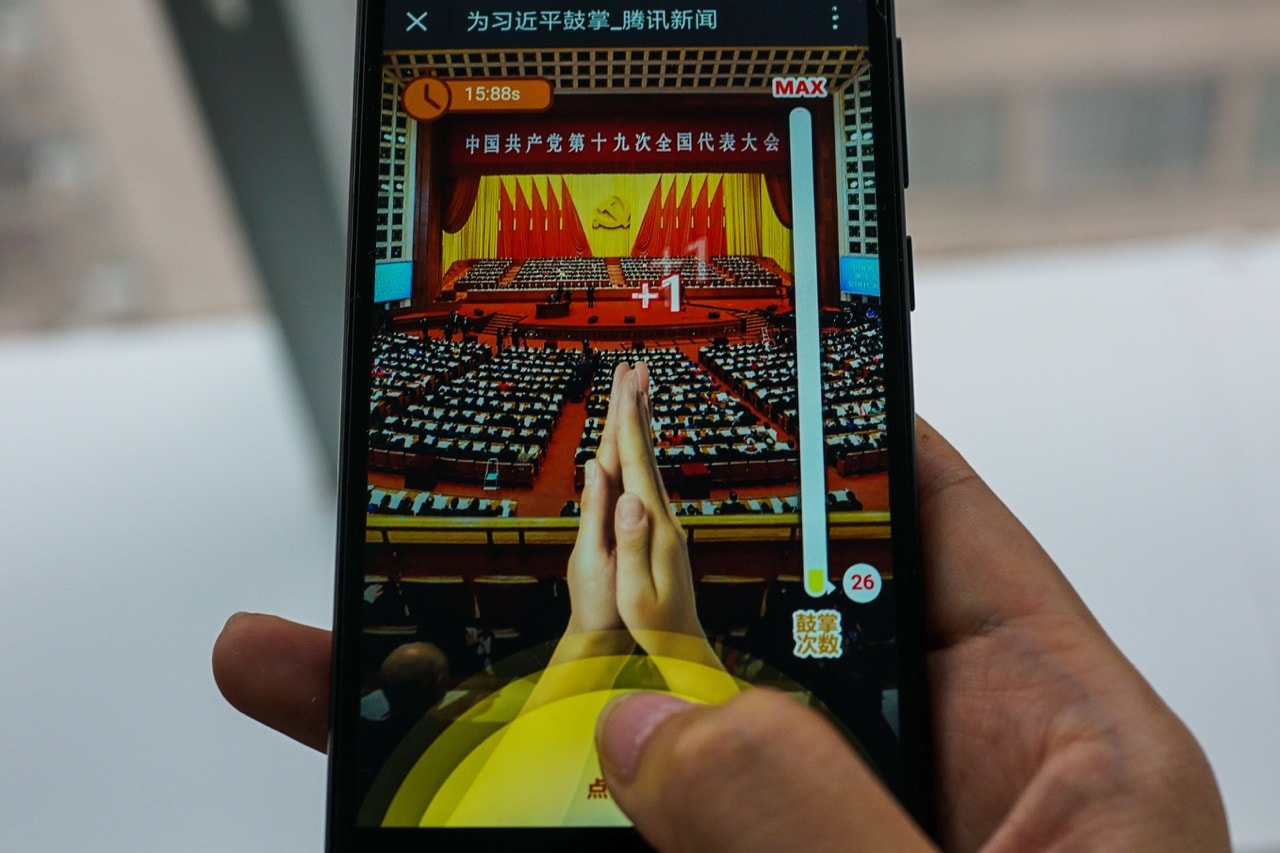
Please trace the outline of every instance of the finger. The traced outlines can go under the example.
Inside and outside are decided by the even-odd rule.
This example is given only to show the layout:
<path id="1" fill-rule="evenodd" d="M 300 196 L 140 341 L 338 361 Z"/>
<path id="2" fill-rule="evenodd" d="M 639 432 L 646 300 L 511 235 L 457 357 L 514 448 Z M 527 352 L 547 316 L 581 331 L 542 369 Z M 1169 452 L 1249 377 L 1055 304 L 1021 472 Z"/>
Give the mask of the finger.
<path id="1" fill-rule="evenodd" d="M 215 642 L 212 658 L 213 673 L 219 688 L 229 703 L 245 714 L 323 753 L 327 747 L 331 645 L 331 632 L 271 616 L 254 614 L 236 614 L 229 619 Z"/>
<path id="2" fill-rule="evenodd" d="M 935 645 L 949 646 L 961 638 L 989 631 L 1012 620 L 1041 613 L 1065 614 L 1098 625 L 1047 553 L 954 448 L 924 420 L 917 417 L 918 499 L 926 583 L 927 609 Z"/>
<path id="3" fill-rule="evenodd" d="M 668 694 L 635 693 L 606 707 L 597 726 L 596 740 L 610 794 L 645 838 L 659 850 L 704 851 L 769 851 L 930 850 L 928 841 L 835 730 L 813 712 L 783 694 L 750 689 L 721 706 L 693 706 Z"/>
<path id="4" fill-rule="evenodd" d="M 620 488 L 621 472 L 617 449 L 617 420 L 616 415 L 621 387 L 631 369 L 624 363 L 619 363 L 614 372 L 609 401 L 600 443 L 597 449 L 597 460 L 600 464 L 604 476 L 615 497 Z"/>
<path id="5" fill-rule="evenodd" d="M 650 369 L 648 363 L 643 360 L 635 364 L 634 370 L 642 407 L 643 417 L 646 423 L 650 423 L 652 419 L 652 403 L 650 395 Z"/>
<path id="6" fill-rule="evenodd" d="M 656 594 L 650 559 L 650 520 L 645 504 L 636 495 L 626 492 L 619 497 L 615 513 L 615 538 L 616 580 L 619 608 L 629 627 L 636 628 L 662 627 L 652 625 L 649 617 Z"/>
<path id="7" fill-rule="evenodd" d="M 574 556 L 595 562 L 607 558 L 610 547 L 609 524 L 614 509 L 608 499 L 607 484 L 603 483 L 599 464 L 595 459 L 587 461 L 584 467 L 584 483 L 578 532 L 575 542 Z"/>
<path id="8" fill-rule="evenodd" d="M 643 500 L 651 513 L 670 512 L 667 497 L 653 449 L 650 425 L 638 380 L 638 373 L 632 372 L 624 381 L 617 412 L 617 443 L 622 472 L 622 489 L 635 495 Z"/>

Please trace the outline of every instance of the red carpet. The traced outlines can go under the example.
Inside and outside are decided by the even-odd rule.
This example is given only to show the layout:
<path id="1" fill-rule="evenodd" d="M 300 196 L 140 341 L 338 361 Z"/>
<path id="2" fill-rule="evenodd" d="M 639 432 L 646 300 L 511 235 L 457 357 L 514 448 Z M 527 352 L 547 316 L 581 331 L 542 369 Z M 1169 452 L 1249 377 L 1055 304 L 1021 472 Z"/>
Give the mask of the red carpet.
<path id="1" fill-rule="evenodd" d="M 576 293 L 566 318 L 536 318 L 537 303 L 528 301 L 485 302 L 472 304 L 459 302 L 456 309 L 472 317 L 476 309 L 485 313 L 521 316 L 519 326 L 529 337 L 541 338 L 618 340 L 649 335 L 664 338 L 692 338 L 739 334 L 742 327 L 741 313 L 773 309 L 783 311 L 786 307 L 771 299 L 727 299 L 717 303 L 699 302 L 675 314 L 659 300 L 653 300 L 645 310 L 640 300 L 598 299 L 594 307 L 588 307 L 582 294 Z M 626 323 L 627 316 L 634 317 L 634 322 Z"/>

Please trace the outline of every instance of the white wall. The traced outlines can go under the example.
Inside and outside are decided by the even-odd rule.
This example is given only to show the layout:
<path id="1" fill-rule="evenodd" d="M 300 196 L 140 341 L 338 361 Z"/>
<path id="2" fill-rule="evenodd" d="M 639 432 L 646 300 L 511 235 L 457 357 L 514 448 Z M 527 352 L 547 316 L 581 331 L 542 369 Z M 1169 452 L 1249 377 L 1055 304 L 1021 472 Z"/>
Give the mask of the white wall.
<path id="1" fill-rule="evenodd" d="M 1273 722 L 1280 718 L 1280 524 L 1280 457 L 1275 448 L 1280 426 L 1280 287 L 1280 239 L 1199 239 L 1155 245 L 1044 254 L 918 267 L 914 324 L 917 409 L 957 445 L 1058 561 L 1114 638 L 1201 739 L 1224 787 L 1236 844 L 1243 849 L 1280 849 L 1280 734 Z"/>

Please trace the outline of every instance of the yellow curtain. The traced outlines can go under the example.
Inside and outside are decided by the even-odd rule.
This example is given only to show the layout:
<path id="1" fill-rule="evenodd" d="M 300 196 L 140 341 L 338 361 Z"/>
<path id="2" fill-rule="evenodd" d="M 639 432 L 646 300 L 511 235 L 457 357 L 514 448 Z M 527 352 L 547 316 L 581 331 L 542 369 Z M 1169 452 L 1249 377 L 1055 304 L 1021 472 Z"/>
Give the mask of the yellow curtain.
<path id="1" fill-rule="evenodd" d="M 726 247 L 730 255 L 761 255 L 761 203 L 763 184 L 762 176 L 758 174 L 725 174 L 723 178 L 726 220 Z"/>
<path id="2" fill-rule="evenodd" d="M 497 248 L 498 220 L 501 178 L 497 176 L 482 176 L 474 208 L 471 216 L 464 227 L 454 234 L 444 233 L 442 241 L 442 270 L 447 272 L 453 263 L 462 260 L 496 257 Z"/>
<path id="3" fill-rule="evenodd" d="M 725 174 L 726 242 L 728 254 L 768 257 L 776 261 L 782 269 L 790 273 L 793 268 L 791 229 L 785 227 L 778 218 L 764 186 L 763 176 L 759 174 Z"/>
<path id="4" fill-rule="evenodd" d="M 776 214 L 767 192 L 762 192 L 759 199 L 761 215 L 760 222 L 761 249 L 759 255 L 775 260 L 782 269 L 789 273 L 793 272 L 793 239 L 792 230 L 781 223 Z"/>
<path id="5" fill-rule="evenodd" d="M 659 187 L 662 201 L 674 182 L 678 204 L 691 183 L 690 199 L 695 201 L 701 188 L 709 180 L 708 201 L 714 193 L 717 178 L 723 181 L 726 228 L 726 250 L 730 254 L 772 257 L 785 271 L 792 271 L 792 233 L 777 218 L 764 187 L 762 175 L 729 173 L 721 175 L 700 173 L 671 175 L 647 174 L 572 174 L 563 177 L 575 205 L 593 255 L 600 257 L 628 257 L 655 188 Z M 497 256 L 500 191 L 503 185 L 514 204 L 518 185 L 529 204 L 535 186 L 545 205 L 551 192 L 559 195 L 562 176 L 537 175 L 531 176 L 483 176 L 480 181 L 475 207 L 466 225 L 456 234 L 442 234 L 442 269 L 446 271 L 457 261 Z M 595 227 L 596 211 L 601 209 L 600 224 L 624 221 L 619 212 L 629 214 L 629 226 L 613 228 Z"/>

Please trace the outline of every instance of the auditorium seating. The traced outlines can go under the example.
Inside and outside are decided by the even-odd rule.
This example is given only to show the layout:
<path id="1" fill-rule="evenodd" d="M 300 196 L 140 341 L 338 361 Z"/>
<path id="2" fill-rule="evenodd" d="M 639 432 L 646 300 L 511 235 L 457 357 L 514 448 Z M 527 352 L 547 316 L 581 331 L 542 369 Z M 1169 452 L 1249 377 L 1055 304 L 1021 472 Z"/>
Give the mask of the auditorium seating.
<path id="1" fill-rule="evenodd" d="M 884 383 L 882 373 L 883 354 L 877 316 L 862 308 L 847 308 L 837 321 L 844 327 L 826 330 L 821 334 L 824 387 L 824 435 L 827 462 L 844 476 L 886 469 L 888 461 L 884 438 Z M 736 345 L 720 344 L 702 348 L 698 360 L 707 370 L 764 413 L 784 430 L 796 432 L 795 354 L 791 347 L 762 342 Z"/>
<path id="2" fill-rule="evenodd" d="M 787 495 L 740 499 L 738 503 L 746 510 L 741 512 L 731 512 L 727 514 L 752 514 L 767 515 L 791 513 L 797 512 L 798 500 L 797 495 Z M 681 517 L 722 515 L 727 500 L 721 499 L 717 500 L 707 499 L 705 500 L 673 500 L 669 503 L 674 513 Z M 852 492 L 844 490 L 845 494 L 834 492 L 828 494 L 829 506 L 834 509 L 852 508 L 852 503 L 843 503 L 856 499 Z M 580 503 L 576 501 L 569 501 L 561 515 L 565 517 L 578 517 L 581 513 Z M 842 503 L 838 506 L 831 506 L 837 495 Z"/>
<path id="3" fill-rule="evenodd" d="M 674 273 L 679 273 L 683 285 L 690 288 L 743 287 L 777 288 L 782 282 L 778 274 L 764 268 L 755 257 L 735 256 L 714 256 L 710 261 L 696 256 L 662 257 L 655 258 L 641 257 L 621 258 L 619 262 L 625 278 L 632 287 L 646 281 L 655 283 Z"/>
<path id="4" fill-rule="evenodd" d="M 796 432 L 795 355 L 794 349 L 761 342 L 731 346 L 723 344 L 703 348 L 699 354 L 699 362 L 714 375 L 763 412 L 782 428 L 792 433 Z"/>
<path id="5" fill-rule="evenodd" d="M 758 498 L 740 498 L 735 501 L 729 499 L 692 501 L 672 501 L 672 508 L 678 516 L 754 515 L 778 515 L 797 512 L 798 498 L 794 495 L 784 495 Z"/>
<path id="6" fill-rule="evenodd" d="M 595 454 L 603 429 L 614 367 L 620 361 L 646 360 L 650 370 L 655 452 L 667 486 L 676 490 L 687 466 L 705 466 L 712 483 L 794 481 L 798 472 L 798 454 L 792 441 L 762 419 L 678 349 L 611 350 L 597 354 L 597 367 L 587 405 L 587 419 L 576 459 L 581 480 L 581 466 Z"/>
<path id="7" fill-rule="evenodd" d="M 455 286 L 459 291 L 492 289 L 497 287 L 513 262 L 511 258 L 496 258 L 494 259 L 482 259 L 474 261 L 468 270 L 458 281 Z"/>
<path id="8" fill-rule="evenodd" d="M 516 504 L 450 494 L 449 482 L 500 488 L 533 486 L 567 400 L 578 399 L 587 388 L 585 421 L 574 458 L 575 483 L 581 487 L 584 463 L 594 456 L 602 434 L 613 370 L 620 361 L 647 361 L 651 377 L 652 433 L 660 470 L 681 514 L 724 514 L 727 508 L 709 498 L 712 488 L 797 482 L 799 474 L 792 347 L 766 343 L 705 345 L 697 354 L 697 364 L 679 347 L 595 350 L 586 358 L 579 349 L 511 347 L 496 355 L 483 343 L 451 343 L 435 337 L 391 332 L 375 338 L 368 460 L 370 469 L 405 477 L 401 488 L 370 490 L 369 513 L 413 517 L 511 517 Z M 846 476 L 882 471 L 887 467 L 882 351 L 875 312 L 851 307 L 821 334 L 824 379 L 824 434 L 827 464 Z M 777 514 L 795 509 L 777 498 L 753 501 L 733 512 Z M 561 514 L 572 515 L 577 509 L 569 502 Z"/>
<path id="9" fill-rule="evenodd" d="M 888 452 L 885 444 L 885 393 L 883 373 L 883 350 L 878 317 L 865 309 L 849 308 L 841 318 L 846 328 L 823 335 L 823 373 L 827 389 L 824 395 L 824 430 L 827 461 L 843 475 L 883 470 L 888 466 Z"/>
<path id="10" fill-rule="evenodd" d="M 675 273 L 680 274 L 683 287 L 714 287 L 726 284 L 725 276 L 708 262 L 700 258 L 691 256 L 651 258 L 645 257 L 633 257 L 621 258 L 619 263 L 625 278 L 631 287 L 639 286 L 643 282 L 657 283 L 662 279 Z"/>
<path id="11" fill-rule="evenodd" d="M 518 501 L 510 499 L 495 500 L 452 495 L 435 492 L 406 489 L 380 488 L 370 485 L 368 489 L 368 513 L 416 517 L 512 517 L 517 514 Z"/>
<path id="12" fill-rule="evenodd" d="M 553 290 L 560 287 L 572 290 L 584 290 L 590 285 L 602 289 L 622 287 L 635 288 L 646 282 L 655 285 L 668 276 L 678 272 L 686 288 L 778 288 L 782 282 L 779 274 L 765 266 L 759 258 L 735 255 L 716 256 L 710 260 L 693 255 L 670 257 L 621 257 L 616 262 L 622 273 L 621 282 L 610 278 L 610 259 L 599 257 L 541 257 L 519 260 L 507 258 L 473 260 L 455 286 L 460 291 L 527 290 Z"/>
<path id="13" fill-rule="evenodd" d="M 778 274 L 762 266 L 759 259 L 747 256 L 715 256 L 712 261 L 723 272 L 726 282 L 735 286 L 748 286 L 778 288 L 782 282 Z"/>
<path id="14" fill-rule="evenodd" d="M 432 469 L 439 478 L 459 482 L 531 486 L 543 454 L 563 408 L 567 389 L 579 374 L 581 354 L 575 352 L 514 347 L 443 384 L 418 390 L 396 413 L 374 418 L 370 434 L 370 466 L 402 472 L 416 456 L 419 468 Z"/>
<path id="15" fill-rule="evenodd" d="M 375 336 L 372 346 L 371 395 L 371 415 L 397 414 L 432 388 L 457 376 L 491 356 L 489 346 L 474 341 L 454 343 L 431 337 L 419 337 L 402 333 L 386 333 Z"/>
<path id="16" fill-rule="evenodd" d="M 569 289 L 584 289 L 591 285 L 602 288 L 610 285 L 606 259 L 593 257 L 575 257 L 571 258 L 534 258 L 522 262 L 510 286 L 520 289 L 555 289 L 561 287 Z"/>

